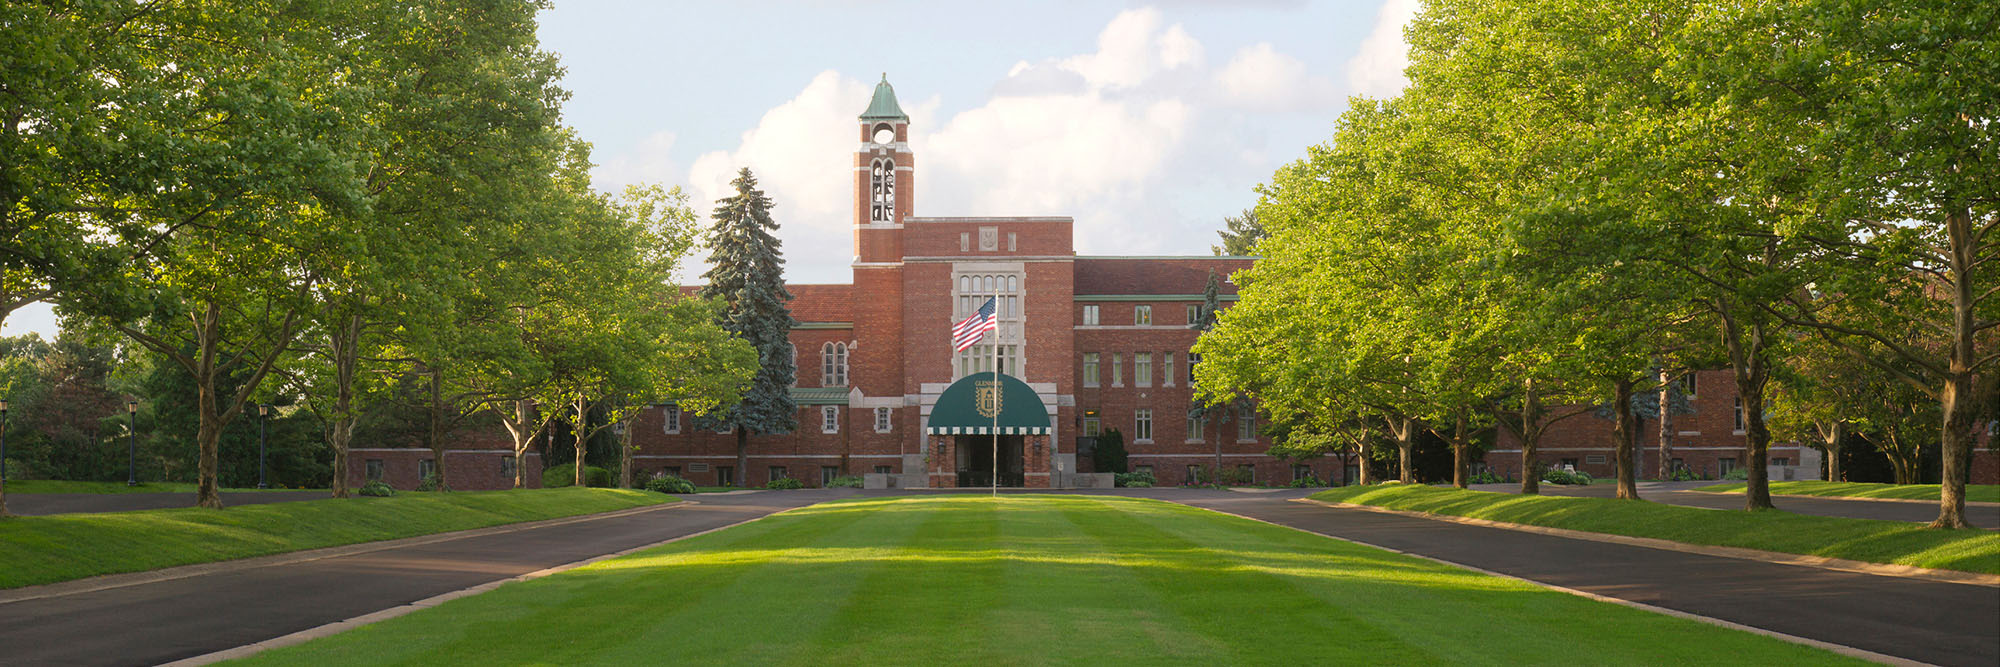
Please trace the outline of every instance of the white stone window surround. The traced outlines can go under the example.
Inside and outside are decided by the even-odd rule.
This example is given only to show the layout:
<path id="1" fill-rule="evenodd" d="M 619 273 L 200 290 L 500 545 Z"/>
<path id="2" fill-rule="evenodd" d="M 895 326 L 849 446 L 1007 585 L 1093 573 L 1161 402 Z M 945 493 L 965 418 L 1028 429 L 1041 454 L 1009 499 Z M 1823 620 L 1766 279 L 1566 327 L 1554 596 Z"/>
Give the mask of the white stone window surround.
<path id="1" fill-rule="evenodd" d="M 949 357 L 954 380 L 965 376 L 967 367 L 964 359 L 970 355 L 983 354 L 989 365 L 995 338 L 1002 347 L 1004 372 L 1024 378 L 1030 361 L 1024 334 L 1024 305 L 1031 296 L 1023 262 L 974 262 L 953 262 L 950 284 L 953 313 L 947 328 L 967 316 L 989 297 L 999 297 L 995 312 L 1000 328 L 981 343 L 963 353 L 956 352 L 948 345 L 943 348 Z M 975 361 L 970 365 L 977 367 L 980 363 Z"/>
<path id="2" fill-rule="evenodd" d="M 839 410 L 838 406 L 826 405 L 828 406 L 821 406 L 822 430 L 823 433 L 832 434 L 839 432 Z"/>
<path id="3" fill-rule="evenodd" d="M 877 407 L 875 410 L 875 417 L 874 430 L 878 433 L 890 433 L 893 429 L 893 425 L 892 421 L 893 409 L 888 407 Z"/>
<path id="4" fill-rule="evenodd" d="M 678 405 L 669 403 L 662 406 L 663 418 L 663 434 L 681 434 L 681 422 L 682 412 Z"/>

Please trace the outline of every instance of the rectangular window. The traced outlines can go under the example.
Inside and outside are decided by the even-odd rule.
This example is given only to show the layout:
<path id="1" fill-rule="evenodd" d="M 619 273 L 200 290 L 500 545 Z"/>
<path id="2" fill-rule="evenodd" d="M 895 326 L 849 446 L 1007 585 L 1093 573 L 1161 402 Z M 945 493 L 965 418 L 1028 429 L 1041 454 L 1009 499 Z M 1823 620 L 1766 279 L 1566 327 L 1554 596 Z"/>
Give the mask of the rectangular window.
<path id="1" fill-rule="evenodd" d="M 1772 460 L 1772 466 L 1784 467 L 1792 465 L 1789 457 L 1774 457 Z"/>
<path id="2" fill-rule="evenodd" d="M 1597 464 L 1599 465 L 1607 463 L 1607 456 L 1600 454 L 1591 454 L 1585 456 L 1586 463 L 1591 464 Z"/>
<path id="3" fill-rule="evenodd" d="M 1089 437 L 1095 437 L 1101 435 L 1101 423 L 1100 418 L 1093 416 L 1083 418 L 1083 435 Z"/>
<path id="4" fill-rule="evenodd" d="M 1087 387 L 1099 387 L 1099 353 L 1089 352 L 1083 354 L 1082 371 L 1082 386 Z"/>
<path id="5" fill-rule="evenodd" d="M 1201 472 L 1201 468 L 1197 465 L 1191 464 L 1186 466 L 1185 475 L 1186 484 L 1196 484 L 1200 483 L 1202 477 Z"/>
<path id="6" fill-rule="evenodd" d="M 1254 409 L 1244 408 L 1237 412 L 1238 441 L 1246 441 L 1253 440 L 1258 437 L 1257 424 L 1257 417 Z"/>
<path id="7" fill-rule="evenodd" d="M 878 465 L 873 467 L 873 472 L 877 474 L 892 474 L 892 467 L 888 465 Z"/>
<path id="8" fill-rule="evenodd" d="M 1134 382 L 1135 386 L 1142 387 L 1150 387 L 1152 383 L 1152 355 L 1148 352 L 1135 353 Z"/>
<path id="9" fill-rule="evenodd" d="M 1173 351 L 1167 351 L 1162 353 L 1161 357 L 1162 361 L 1160 374 L 1163 386 L 1174 386 L 1174 359 L 1176 355 Z"/>
<path id="10" fill-rule="evenodd" d="M 682 466 L 666 466 L 662 468 L 662 474 L 678 477 L 683 477 Z"/>
<path id="11" fill-rule="evenodd" d="M 726 487 L 735 486 L 734 471 L 733 466 L 715 466 L 716 485 Z"/>
<path id="12" fill-rule="evenodd" d="M 820 484 L 821 488 L 827 488 L 831 487 L 836 477 L 839 477 L 839 468 L 835 466 L 822 466 L 820 469 Z"/>
<path id="13" fill-rule="evenodd" d="M 1726 457 L 1718 459 L 1718 477 L 1727 475 L 1737 467 L 1735 458 Z"/>
<path id="14" fill-rule="evenodd" d="M 434 459 L 420 459 L 418 467 L 418 474 L 419 480 L 425 480 L 431 478 L 435 472 L 435 463 Z"/>
<path id="15" fill-rule="evenodd" d="M 879 407 L 875 409 L 875 431 L 878 433 L 889 433 L 892 429 L 891 414 L 892 416 L 892 408 L 884 407 Z"/>
<path id="16" fill-rule="evenodd" d="M 503 479 L 510 480 L 516 475 L 516 460 L 514 456 L 503 456 L 501 462 L 502 475 Z"/>
<path id="17" fill-rule="evenodd" d="M 1149 465 L 1138 465 L 1133 468 L 1134 472 L 1149 475 L 1154 475 L 1153 466 Z"/>
<path id="18" fill-rule="evenodd" d="M 1014 252 L 1017 248 L 1017 234 L 1014 232 L 1008 232 L 1008 252 Z"/>
<path id="19" fill-rule="evenodd" d="M 1135 442 L 1152 440 L 1152 411 L 1148 409 L 1137 409 L 1135 413 L 1134 438 Z"/>
<path id="20" fill-rule="evenodd" d="M 1196 325 L 1200 320 L 1200 310 L 1202 306 L 1198 304 L 1190 304 L 1186 306 L 1186 323 L 1190 325 Z"/>
<path id="21" fill-rule="evenodd" d="M 1696 372 L 1689 371 L 1679 379 L 1679 389 L 1684 395 L 1691 396 L 1696 395 Z"/>
<path id="22" fill-rule="evenodd" d="M 1739 433 L 1743 432 L 1746 428 L 1745 423 L 1743 405 L 1740 397 L 1735 399 L 1734 408 L 1734 430 Z"/>
<path id="23" fill-rule="evenodd" d="M 1111 385 L 1115 387 L 1119 387 L 1123 386 L 1122 379 L 1122 361 L 1120 353 L 1113 353 L 1111 357 Z"/>
<path id="24" fill-rule="evenodd" d="M 1082 326 L 1095 326 L 1099 324 L 1100 320 L 1100 306 L 1094 305 L 1084 305 L 1082 313 Z"/>
<path id="25" fill-rule="evenodd" d="M 839 433 L 839 412 L 837 406 L 821 406 L 822 418 L 822 433 Z"/>
<path id="26" fill-rule="evenodd" d="M 970 234 L 966 232 L 962 232 L 959 239 L 961 252 L 968 252 L 970 249 Z"/>
<path id="27" fill-rule="evenodd" d="M 1187 418 L 1187 429 L 1186 440 L 1192 442 L 1200 442 L 1204 440 L 1206 428 L 1206 417 L 1191 416 Z"/>
<path id="28" fill-rule="evenodd" d="M 1238 465 L 1238 479 L 1243 483 L 1247 485 L 1252 485 L 1256 484 L 1256 480 L 1255 469 L 1253 465 L 1245 464 Z"/>
<path id="29" fill-rule="evenodd" d="M 1685 461 L 1681 458 L 1672 458 L 1670 461 L 1670 470 L 1682 470 L 1686 469 Z"/>
<path id="30" fill-rule="evenodd" d="M 1134 307 L 1134 325 L 1150 325 L 1152 322 L 1151 309 L 1151 305 L 1140 305 Z"/>
<path id="31" fill-rule="evenodd" d="M 1187 382 L 1190 387 L 1195 386 L 1195 371 L 1198 364 L 1200 363 L 1201 355 L 1190 351 L 1187 356 Z"/>
<path id="32" fill-rule="evenodd" d="M 365 476 L 368 481 L 379 481 L 383 479 L 385 466 L 383 459 L 365 459 Z"/>
<path id="33" fill-rule="evenodd" d="M 1578 459 L 1572 458 L 1563 458 L 1561 461 L 1561 467 L 1566 470 L 1573 472 L 1578 465 Z"/>
<path id="34" fill-rule="evenodd" d="M 665 434 L 679 434 L 681 431 L 681 409 L 675 404 L 668 404 L 663 407 L 663 430 Z"/>
<path id="35" fill-rule="evenodd" d="M 767 470 L 769 480 L 774 481 L 788 478 L 787 468 L 783 466 L 769 466 Z"/>
<path id="36" fill-rule="evenodd" d="M 1292 480 L 1296 481 L 1313 478 L 1312 470 L 1309 465 L 1294 464 L 1292 467 Z"/>

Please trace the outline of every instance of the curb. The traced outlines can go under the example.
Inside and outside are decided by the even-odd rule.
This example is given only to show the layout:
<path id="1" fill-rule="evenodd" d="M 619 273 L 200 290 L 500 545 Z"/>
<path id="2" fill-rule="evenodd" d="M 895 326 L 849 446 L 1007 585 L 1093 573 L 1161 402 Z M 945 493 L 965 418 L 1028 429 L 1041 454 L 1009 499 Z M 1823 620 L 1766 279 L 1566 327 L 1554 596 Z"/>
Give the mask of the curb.
<path id="1" fill-rule="evenodd" d="M 1862 502 L 1888 502 L 1922 504 L 1932 506 L 1939 506 L 1940 500 L 1931 499 L 1891 498 L 1847 496 L 1827 496 L 1796 494 L 1782 494 L 1772 493 L 1772 498 L 1791 498 L 1817 500 L 1853 501 Z M 2000 508 L 2000 502 L 1976 501 L 1967 500 L 1964 504 L 1968 507 L 1979 507 Z M 1686 489 L 1686 492 L 1733 496 L 1743 495 L 1742 491 L 1705 491 Z"/>
<path id="2" fill-rule="evenodd" d="M 508 584 L 541 578 L 672 543 L 740 526 L 798 509 L 793 508 L 737 522 L 619 551 L 449 592 L 340 621 L 329 623 L 258 642 L 166 663 L 160 667 L 199 667 L 227 660 L 246 658 L 267 650 L 292 646 L 438 606 L 449 601 L 489 592 Z"/>
<path id="3" fill-rule="evenodd" d="M 1902 666 L 1924 666 L 1928 663 L 1878 653 L 1858 648 L 1784 633 L 1699 614 L 1637 602 L 1524 578 L 1451 561 L 1373 544 L 1345 537 L 1318 532 L 1225 511 L 1188 505 L 1200 509 L 1327 538 L 1407 556 L 1500 578 L 1527 583 L 1551 590 L 1594 600 L 1741 631 L 1825 650 L 1839 654 L 1884 664 Z M 1292 501 L 1340 507 L 1334 504 L 1302 498 Z"/>
<path id="4" fill-rule="evenodd" d="M 290 564 L 409 546 L 414 546 L 610 518 L 699 504 L 696 500 L 675 501 L 607 512 L 500 525 L 457 531 L 280 553 L 229 560 L 176 566 L 137 572 L 108 574 L 60 582 L 0 590 L 0 605 L 93 592 L 205 575 L 218 572 Z"/>
<path id="5" fill-rule="evenodd" d="M 1344 509 L 1357 509 L 1418 518 L 1548 535 L 1560 537 L 1777 564 L 1798 566 L 1881 576 L 1892 576 L 1955 584 L 2000 587 L 2000 575 L 1995 575 L 1794 554 L 1736 547 L 1700 545 L 1661 539 L 1625 536 L 1455 516 L 1301 498 L 1291 501 Z"/>

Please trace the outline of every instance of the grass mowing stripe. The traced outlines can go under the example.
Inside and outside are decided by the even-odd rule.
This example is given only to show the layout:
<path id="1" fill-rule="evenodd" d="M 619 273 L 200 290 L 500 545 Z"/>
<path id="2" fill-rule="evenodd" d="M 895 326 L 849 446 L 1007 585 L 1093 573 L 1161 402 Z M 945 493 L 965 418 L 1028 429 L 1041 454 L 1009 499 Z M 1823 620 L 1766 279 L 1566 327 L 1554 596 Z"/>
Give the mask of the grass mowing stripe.
<path id="1" fill-rule="evenodd" d="M 1152 500 L 1090 497 L 1012 496 L 1002 499 L 939 496 L 840 502 L 821 505 L 419 611 L 365 629 L 255 656 L 250 663 L 311 665 L 404 663 L 761 664 L 1115 664 L 1169 660 L 1281 665 L 1322 662 L 1460 662 L 1506 664 L 1562 660 L 1616 664 L 1696 661 L 1745 664 L 1856 663 L 1841 656 L 1764 637 L 1599 602 L 1283 528 Z M 816 595 L 819 587 L 843 578 L 853 582 L 844 597 Z M 1469 642 L 1467 630 L 1497 621 L 1511 624 Z M 1141 629 L 1130 618 L 1157 619 Z"/>
<path id="2" fill-rule="evenodd" d="M 2000 533 L 1984 530 L 1930 530 L 1916 523 L 1804 515 L 1775 510 L 1752 512 L 1715 510 L 1601 498 L 1534 496 L 1409 485 L 1337 488 L 1311 495 L 1312 499 L 1600 533 L 1882 563 L 2000 575 Z"/>
<path id="3" fill-rule="evenodd" d="M 1770 492 L 1774 494 L 1846 498 L 1922 500 L 1936 502 L 1940 500 L 1941 488 L 1939 484 L 1896 484 L 1808 481 L 1769 482 Z M 1966 500 L 1972 502 L 2000 502 L 2000 485 L 1970 485 L 1966 485 Z M 1743 493 L 1746 486 L 1742 481 L 1701 487 L 1693 490 L 1706 492 Z"/>
<path id="4" fill-rule="evenodd" d="M 152 570 L 173 566 L 213 562 L 325 547 L 362 543 L 632 508 L 674 501 L 674 497 L 641 491 L 602 489 L 550 489 L 480 492 L 408 493 L 388 498 L 331 499 L 237 506 L 218 511 L 192 507 L 128 512 L 0 518 L 0 564 L 0 589 L 49 583 L 98 575 Z"/>

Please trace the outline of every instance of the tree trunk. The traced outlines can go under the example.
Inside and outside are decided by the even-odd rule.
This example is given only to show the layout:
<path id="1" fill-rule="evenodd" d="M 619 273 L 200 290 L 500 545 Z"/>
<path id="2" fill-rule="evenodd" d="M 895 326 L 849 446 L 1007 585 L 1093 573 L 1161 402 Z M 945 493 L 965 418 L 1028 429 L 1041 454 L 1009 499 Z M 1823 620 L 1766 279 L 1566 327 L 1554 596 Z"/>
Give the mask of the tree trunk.
<path id="1" fill-rule="evenodd" d="M 1222 443 L 1225 432 L 1221 419 L 1217 419 L 1217 432 L 1214 444 L 1214 459 L 1211 483 L 1221 484 L 1221 472 L 1223 468 L 1223 448 Z"/>
<path id="2" fill-rule="evenodd" d="M 572 430 L 573 448 L 575 456 L 573 468 L 574 478 L 573 485 L 577 487 L 587 487 L 587 481 L 585 473 L 586 465 L 586 433 L 588 421 L 588 405 L 585 398 L 580 395 L 575 400 L 575 417 Z"/>
<path id="3" fill-rule="evenodd" d="M 1844 481 L 1841 458 L 1846 430 L 1846 425 L 1844 421 L 1834 421 L 1829 425 L 1819 428 L 1822 440 L 1825 446 L 1826 458 L 1827 481 L 1834 482 Z"/>
<path id="4" fill-rule="evenodd" d="M 335 498 L 348 498 L 347 470 L 353 430 L 358 418 L 353 409 L 353 387 L 358 364 L 361 317 L 350 316 L 344 326 L 331 333 L 328 342 L 335 373 L 335 400 L 332 411 L 332 422 L 329 434 L 329 443 L 334 453 L 334 472 L 331 485 L 331 495 Z"/>
<path id="5" fill-rule="evenodd" d="M 540 424 L 531 415 L 531 401 L 523 399 L 514 401 L 514 415 L 511 420 L 502 413 L 501 420 L 511 437 L 515 459 L 513 487 L 518 489 L 526 487 L 525 456 L 532 447 L 532 442 L 542 429 Z"/>
<path id="6" fill-rule="evenodd" d="M 197 410 L 198 424 L 197 507 L 220 509 L 224 506 L 219 496 L 218 481 L 219 437 L 224 424 L 219 407 L 216 360 L 219 344 L 219 307 L 211 302 L 195 317 L 197 352 L 193 370 L 198 390 Z"/>
<path id="7" fill-rule="evenodd" d="M 1468 489 L 1469 447 L 1469 434 L 1466 411 L 1462 406 L 1456 413 L 1452 444 L 1454 463 L 1454 485 L 1460 489 Z"/>
<path id="8" fill-rule="evenodd" d="M 1415 483 L 1412 461 L 1414 444 L 1415 420 L 1407 417 L 1389 419 L 1389 425 L 1397 441 L 1399 468 L 1399 479 L 1402 483 L 1409 484 Z"/>
<path id="9" fill-rule="evenodd" d="M 427 430 L 427 437 L 433 456 L 433 473 L 437 479 L 435 487 L 436 491 L 450 491 L 442 430 L 441 369 L 430 368 L 430 394 Z"/>
<path id="10" fill-rule="evenodd" d="M 1979 263 L 1993 258 L 1979 256 L 1983 244 L 1975 227 L 1970 210 L 1956 206 L 1946 217 L 1949 272 L 1953 311 L 1952 332 L 1948 371 L 1940 392 L 1942 442 L 1939 515 L 1929 527 L 1955 529 L 1972 527 L 1964 518 L 1965 489 L 1974 439 L 1974 417 L 1979 407 L 1975 361 L 1979 358 L 1975 340 L 1980 330 L 1976 308 L 1979 296 L 1974 287 L 1984 289 L 1992 283 L 1990 279 L 1975 283 L 1974 271 Z"/>
<path id="11" fill-rule="evenodd" d="M 1539 474 L 1537 458 L 1537 446 L 1541 430 L 1542 409 L 1532 378 L 1524 381 L 1523 405 L 1520 417 L 1522 426 L 1517 434 L 1521 439 L 1521 455 L 1522 485 L 1520 493 L 1526 495 L 1539 495 Z"/>
<path id="12" fill-rule="evenodd" d="M 622 426 L 620 434 L 621 451 L 620 462 L 620 475 L 619 488 L 628 489 L 633 488 L 635 472 L 634 468 L 635 464 L 632 444 L 633 430 L 631 423 L 627 423 Z"/>
<path id="13" fill-rule="evenodd" d="M 1673 376 L 1663 367 L 1659 374 L 1658 407 L 1658 423 L 1657 442 L 1658 454 L 1657 479 L 1664 481 L 1671 479 L 1672 473 L 1671 459 L 1672 447 L 1673 420 L 1670 410 L 1670 402 L 1673 392 Z"/>
<path id="14" fill-rule="evenodd" d="M 1764 324 L 1740 322 L 1727 306 L 1717 309 L 1722 321 L 1723 338 L 1730 357 L 1740 400 L 1746 440 L 1746 510 L 1774 509 L 1769 491 L 1767 462 L 1769 435 L 1762 408 L 1769 372 Z"/>
<path id="15" fill-rule="evenodd" d="M 1615 457 L 1616 495 L 1618 499 L 1640 500 L 1636 487 L 1635 461 L 1637 429 L 1636 416 L 1633 412 L 1631 403 L 1636 382 L 1628 377 L 1614 381 L 1614 392 L 1613 407 L 1615 411 L 1614 434 L 1616 441 Z"/>
<path id="16" fill-rule="evenodd" d="M 747 456 L 748 434 L 747 428 L 739 425 L 735 428 L 736 438 L 736 485 L 740 488 L 748 488 L 748 475 Z"/>

